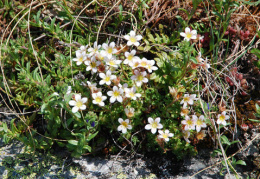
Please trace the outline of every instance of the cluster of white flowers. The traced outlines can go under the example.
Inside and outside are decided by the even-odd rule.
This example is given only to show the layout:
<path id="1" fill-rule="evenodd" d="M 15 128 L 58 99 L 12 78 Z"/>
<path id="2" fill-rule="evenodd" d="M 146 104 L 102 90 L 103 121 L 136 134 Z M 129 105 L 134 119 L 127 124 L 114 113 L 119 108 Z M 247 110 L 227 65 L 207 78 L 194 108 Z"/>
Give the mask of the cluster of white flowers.
<path id="1" fill-rule="evenodd" d="M 174 136 L 172 132 L 171 134 L 170 131 L 166 129 L 165 131 L 161 130 L 159 130 L 157 129 L 162 129 L 163 127 L 163 126 L 160 122 L 160 117 L 158 117 L 154 119 L 150 117 L 148 119 L 148 123 L 150 123 L 145 126 L 146 131 L 147 130 L 151 130 L 151 131 L 154 135 L 157 131 L 158 130 L 159 135 L 158 134 L 158 138 L 162 139 L 166 142 L 170 141 L 169 140 L 169 138 Z M 119 118 L 118 121 L 120 124 L 117 129 L 118 131 L 122 131 L 122 133 L 126 133 L 127 131 L 127 129 L 132 129 L 132 126 L 128 123 L 130 123 L 130 120 L 128 119 L 124 120 L 121 118 Z M 129 111 L 126 107 L 125 111 L 128 117 L 133 116 L 134 110 L 132 107 Z M 130 115 L 128 114 L 131 113 Z"/>
<path id="2" fill-rule="evenodd" d="M 207 127 L 205 122 L 205 118 L 204 115 L 202 115 L 198 118 L 196 115 L 192 115 L 192 119 L 187 115 L 186 117 L 185 115 L 185 120 L 184 120 L 181 122 L 184 126 L 184 130 L 195 130 L 195 126 L 196 127 L 196 131 L 199 132 L 200 132 L 201 128 L 203 128 Z"/>
<path id="3" fill-rule="evenodd" d="M 180 35 L 185 38 L 183 39 L 187 41 L 193 40 L 196 40 L 198 38 L 197 33 L 197 31 L 196 30 L 192 30 L 188 27 L 186 27 L 185 30 L 185 32 L 181 32 Z M 197 57 L 196 58 L 199 66 L 200 66 L 207 71 L 210 67 L 210 63 L 209 65 L 207 57 L 206 60 L 203 59 L 201 55 L 201 52 L 199 52 Z M 198 39 L 201 40 L 201 38 Z"/>
<path id="4" fill-rule="evenodd" d="M 202 127 L 203 128 L 206 128 L 207 126 L 205 122 L 205 118 L 204 115 L 199 116 L 199 118 L 195 115 L 191 115 L 191 117 L 188 116 L 190 110 L 188 107 L 192 107 L 190 106 L 186 107 L 188 106 L 186 105 L 192 105 L 194 104 L 194 100 L 197 100 L 196 96 L 194 93 L 193 95 L 185 94 L 182 101 L 179 103 L 184 105 L 183 106 L 181 110 L 181 117 L 182 115 L 185 119 L 181 122 L 183 125 L 183 135 L 184 139 L 188 142 L 190 142 L 188 138 L 190 137 L 190 130 L 195 130 L 196 128 L 197 133 L 201 132 Z M 221 124 L 225 126 L 226 124 L 226 120 L 228 120 L 230 118 L 227 114 L 226 116 L 226 111 L 224 111 L 220 114 L 218 114 L 217 119 L 218 117 L 217 124 Z"/>
<path id="5" fill-rule="evenodd" d="M 71 59 L 79 66 L 83 64 L 86 65 L 86 71 L 91 73 L 94 77 L 90 79 L 99 80 L 95 83 L 88 81 L 87 84 L 91 93 L 92 103 L 101 107 L 105 106 L 105 101 L 109 96 L 109 102 L 112 104 L 116 102 L 123 103 L 124 100 L 136 100 L 142 96 L 140 92 L 143 84 L 148 82 L 149 74 L 158 69 L 155 65 L 155 61 L 144 58 L 137 57 L 137 52 L 134 48 L 140 46 L 141 35 L 136 35 L 135 31 L 131 31 L 129 35 L 125 35 L 123 39 L 127 40 L 127 44 L 129 51 L 122 51 L 126 48 L 122 47 L 121 49 L 116 46 L 115 42 L 105 43 L 99 45 L 94 41 L 93 47 L 81 46 L 76 52 L 76 58 Z M 190 130 L 195 130 L 199 133 L 202 128 L 206 128 L 205 117 L 202 115 L 198 117 L 195 115 L 188 116 L 190 111 L 189 108 L 194 104 L 195 99 L 197 101 L 196 94 L 185 94 L 180 104 L 182 104 L 181 114 L 185 119 L 181 122 L 183 125 L 183 135 L 185 140 L 189 143 Z M 148 123 L 145 127 L 146 130 L 151 130 L 152 134 L 159 133 L 158 138 L 168 142 L 170 137 L 175 136 L 168 129 L 162 130 L 163 126 L 160 122 L 160 116 L 154 119 L 150 117 L 148 119 Z M 131 121 L 129 119 L 134 116 L 134 108 L 125 108 L 125 112 L 128 119 L 118 118 L 119 125 L 117 130 L 122 132 L 123 134 L 132 129 Z M 73 94 L 73 100 L 69 101 L 69 105 L 73 106 L 72 111 L 74 114 L 80 110 L 85 110 L 87 106 L 86 105 L 88 98 L 84 97 L 82 99 L 81 94 Z M 197 31 L 187 27 L 184 32 L 179 33 L 185 40 L 188 41 L 197 39 Z M 199 65 L 207 71 L 210 67 L 207 58 L 205 60 L 202 58 L 201 51 L 196 58 Z M 120 81 L 124 81 L 121 76 L 125 75 L 125 69 L 129 69 L 130 78 L 132 81 L 133 86 L 128 87 L 128 83 L 120 84 Z M 226 120 L 229 118 L 224 111 L 222 114 L 219 114 L 217 123 L 220 124 L 226 125 Z M 173 97 L 177 95 L 176 89 L 169 88 Z M 101 87 L 97 88 L 97 83 Z"/>
<path id="6" fill-rule="evenodd" d="M 183 135 L 184 139 L 188 142 L 190 142 L 188 138 L 190 137 L 190 130 L 195 130 L 196 127 L 196 131 L 199 132 L 201 131 L 201 128 L 203 128 L 207 127 L 205 122 L 205 118 L 202 114 L 199 118 L 195 115 L 194 116 L 193 114 L 191 119 L 188 115 L 190 111 L 189 107 L 192 106 L 193 105 L 195 100 L 198 100 L 198 98 L 196 98 L 196 94 L 184 94 L 184 96 L 180 104 L 183 104 L 183 106 L 181 110 L 181 116 L 184 116 L 185 118 L 186 119 L 181 122 L 183 125 Z M 188 106 L 189 104 L 190 106 Z"/>
<path id="7" fill-rule="evenodd" d="M 148 119 L 149 125 L 148 123 L 145 127 L 146 130 L 151 130 L 151 131 L 154 135 L 157 131 L 157 129 L 162 129 L 163 127 L 163 126 L 160 122 L 160 117 L 158 117 L 154 119 L 150 117 Z M 170 141 L 169 140 L 169 137 L 173 137 L 174 136 L 172 132 L 171 134 L 167 128 L 165 131 L 159 130 L 158 133 L 159 133 L 158 138 L 162 139 L 166 142 Z"/>
<path id="8" fill-rule="evenodd" d="M 116 101 L 121 103 L 127 98 L 132 100 L 136 100 L 141 97 L 141 94 L 137 92 L 143 83 L 148 83 L 148 73 L 152 73 L 153 71 L 158 69 L 155 65 L 155 60 L 148 60 L 145 58 L 140 58 L 135 54 L 137 53 L 135 49 L 130 50 L 130 52 L 125 51 L 123 59 L 121 53 L 122 48 L 120 51 L 116 46 L 115 42 L 107 43 L 103 43 L 102 45 L 98 45 L 95 41 L 93 47 L 81 46 L 76 52 L 76 58 L 72 59 L 74 60 L 78 66 L 84 64 L 86 65 L 86 71 L 90 71 L 92 75 L 98 73 L 97 75 L 100 79 L 99 83 L 94 83 L 87 81 L 88 86 L 91 92 L 92 103 L 101 106 L 105 106 L 105 100 L 110 96 L 109 103 L 115 103 Z M 122 68 L 121 68 L 123 64 L 129 66 L 129 70 L 133 71 L 133 75 L 129 78 L 133 81 L 134 86 L 128 88 L 128 84 L 121 85 L 120 82 L 120 76 L 119 76 L 122 72 Z M 125 35 L 124 37 L 127 41 L 127 46 L 131 46 L 138 47 L 142 38 L 142 35 L 136 35 L 135 31 L 131 31 L 129 35 Z M 77 102 L 78 98 L 75 98 L 75 100 L 71 100 L 69 104 L 73 107 L 73 113 L 86 108 L 86 105 L 81 105 Z M 108 96 L 102 95 L 102 90 L 106 90 L 109 89 L 111 90 L 106 92 Z M 101 85 L 109 88 L 97 88 L 97 84 Z"/>

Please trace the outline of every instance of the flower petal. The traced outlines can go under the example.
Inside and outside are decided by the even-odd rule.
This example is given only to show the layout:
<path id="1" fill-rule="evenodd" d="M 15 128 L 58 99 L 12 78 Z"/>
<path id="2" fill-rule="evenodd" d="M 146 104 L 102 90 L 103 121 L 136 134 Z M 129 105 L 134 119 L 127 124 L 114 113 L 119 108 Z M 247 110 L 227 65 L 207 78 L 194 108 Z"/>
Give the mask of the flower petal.
<path id="1" fill-rule="evenodd" d="M 151 124 L 147 124 L 145 127 L 146 130 L 150 130 L 152 128 Z"/>
<path id="2" fill-rule="evenodd" d="M 116 99 L 117 98 L 111 97 L 110 99 L 110 103 L 114 103 Z"/>
<path id="3" fill-rule="evenodd" d="M 186 33 L 190 33 L 190 28 L 188 27 L 185 28 L 185 33 L 188 34 Z"/>
<path id="4" fill-rule="evenodd" d="M 129 35 L 126 35 L 125 34 L 124 39 L 129 40 L 130 38 L 130 36 Z"/>
<path id="5" fill-rule="evenodd" d="M 130 31 L 130 36 L 135 36 L 136 35 L 135 31 L 131 30 L 133 31 Z"/>
<path id="6" fill-rule="evenodd" d="M 179 34 L 183 37 L 186 37 L 186 34 L 183 32 L 182 32 Z"/>
<path id="7" fill-rule="evenodd" d="M 75 105 L 72 109 L 72 112 L 75 113 L 80 109 L 76 106 Z"/>
<path id="8" fill-rule="evenodd" d="M 155 120 L 155 122 L 160 123 L 160 117 L 157 117 Z"/>
<path id="9" fill-rule="evenodd" d="M 69 100 L 69 105 L 74 106 L 76 105 L 76 101 L 72 100 L 70 102 Z"/>
<path id="10" fill-rule="evenodd" d="M 79 101 L 81 99 L 81 95 L 79 94 L 75 94 L 75 101 Z"/>
<path id="11" fill-rule="evenodd" d="M 157 130 L 157 128 L 152 128 L 151 131 L 154 135 L 155 134 Z"/>
<path id="12" fill-rule="evenodd" d="M 154 122 L 153 118 L 150 117 L 149 116 L 148 121 L 150 124 Z"/>
<path id="13" fill-rule="evenodd" d="M 120 124 L 124 121 L 123 120 L 122 118 L 119 118 L 118 121 Z"/>
<path id="14" fill-rule="evenodd" d="M 86 105 L 82 105 L 80 108 L 81 110 L 85 110 L 86 109 Z"/>
<path id="15" fill-rule="evenodd" d="M 83 99 L 82 97 L 82 102 L 85 103 L 86 103 L 88 99 L 89 98 L 85 97 Z"/>
<path id="16" fill-rule="evenodd" d="M 142 36 L 141 35 L 137 35 L 136 38 L 139 42 L 142 38 Z"/>

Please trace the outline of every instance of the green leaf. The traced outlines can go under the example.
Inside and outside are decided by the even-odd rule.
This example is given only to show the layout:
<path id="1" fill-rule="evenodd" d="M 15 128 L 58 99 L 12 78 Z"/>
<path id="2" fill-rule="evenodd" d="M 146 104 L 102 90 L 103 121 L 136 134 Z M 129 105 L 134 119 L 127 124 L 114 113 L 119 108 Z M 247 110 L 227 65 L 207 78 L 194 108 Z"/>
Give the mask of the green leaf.
<path id="1" fill-rule="evenodd" d="M 222 137 L 221 135 L 221 137 L 223 144 L 231 145 L 231 144 L 228 139 L 224 134 Z"/>
<path id="2" fill-rule="evenodd" d="M 95 137 L 98 133 L 98 130 L 96 133 L 92 134 L 90 133 L 87 139 L 85 140 L 88 142 Z"/>
<path id="3" fill-rule="evenodd" d="M 250 52 L 254 54 L 260 59 L 260 50 L 255 48 L 250 51 Z"/>
<path id="4" fill-rule="evenodd" d="M 74 146 L 78 145 L 78 141 L 74 140 L 69 140 L 68 143 L 72 145 L 76 145 Z"/>
<path id="5" fill-rule="evenodd" d="M 183 17 L 176 15 L 178 16 L 175 16 L 179 22 L 180 22 L 183 27 L 186 27 L 187 26 L 186 23 L 182 18 Z"/>
<path id="6" fill-rule="evenodd" d="M 88 145 L 84 145 L 83 149 L 85 149 L 89 151 L 90 153 L 91 151 L 91 147 Z"/>
<path id="7" fill-rule="evenodd" d="M 235 163 L 237 164 L 246 166 L 247 165 L 245 161 L 241 160 L 239 160 Z"/>
<path id="8" fill-rule="evenodd" d="M 257 103 L 256 106 L 255 104 L 257 113 L 260 113 L 260 107 Z"/>
<path id="9" fill-rule="evenodd" d="M 252 119 L 248 119 L 248 120 L 253 122 L 260 123 L 260 120 Z"/>
<path id="10" fill-rule="evenodd" d="M 4 132 L 7 132 L 8 130 L 7 124 L 4 122 L 3 124 L 3 128 Z"/>

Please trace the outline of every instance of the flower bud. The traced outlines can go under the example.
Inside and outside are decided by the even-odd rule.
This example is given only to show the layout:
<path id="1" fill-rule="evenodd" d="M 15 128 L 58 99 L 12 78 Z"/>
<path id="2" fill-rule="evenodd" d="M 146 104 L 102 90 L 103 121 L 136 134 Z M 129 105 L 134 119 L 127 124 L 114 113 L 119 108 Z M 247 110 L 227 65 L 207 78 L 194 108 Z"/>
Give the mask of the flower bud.
<path id="1" fill-rule="evenodd" d="M 170 87 L 169 85 L 169 90 L 171 95 L 175 98 L 176 97 L 178 92 L 177 91 L 174 87 Z"/>
<path id="2" fill-rule="evenodd" d="M 242 84 L 240 85 L 246 84 L 247 84 L 247 83 L 246 79 L 242 79 L 240 83 Z"/>
<path id="3" fill-rule="evenodd" d="M 246 124 L 241 124 L 241 126 L 240 126 L 242 130 L 247 131 L 249 128 L 250 127 Z"/>

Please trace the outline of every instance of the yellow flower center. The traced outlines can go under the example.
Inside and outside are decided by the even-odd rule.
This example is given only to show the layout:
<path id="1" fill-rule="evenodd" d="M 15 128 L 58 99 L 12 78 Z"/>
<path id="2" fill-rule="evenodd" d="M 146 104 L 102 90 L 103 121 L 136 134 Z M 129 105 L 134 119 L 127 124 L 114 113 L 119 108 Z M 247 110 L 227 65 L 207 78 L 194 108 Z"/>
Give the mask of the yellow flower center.
<path id="1" fill-rule="evenodd" d="M 102 102 L 102 98 L 99 96 L 97 97 L 95 98 L 97 99 L 95 99 L 97 103 L 98 103 Z"/>
<path id="2" fill-rule="evenodd" d="M 115 98 L 116 97 L 120 95 L 120 92 L 119 91 L 115 91 L 114 94 Z"/>
<path id="3" fill-rule="evenodd" d="M 81 57 L 77 60 L 80 62 L 83 62 L 83 57 Z"/>
<path id="4" fill-rule="evenodd" d="M 189 40 L 192 36 L 192 34 L 191 33 L 187 33 L 186 36 Z"/>
<path id="5" fill-rule="evenodd" d="M 141 75 L 140 74 L 137 78 L 138 81 L 142 81 L 144 77 Z"/>
<path id="6" fill-rule="evenodd" d="M 95 62 L 91 62 L 91 67 L 94 68 L 96 67 L 96 63 Z"/>
<path id="7" fill-rule="evenodd" d="M 157 128 L 158 125 L 157 122 L 153 122 L 152 124 L 152 128 Z"/>
<path id="8" fill-rule="evenodd" d="M 107 82 L 110 81 L 110 77 L 108 76 L 106 76 L 104 80 L 105 81 Z"/>
<path id="9" fill-rule="evenodd" d="M 126 129 L 128 125 L 128 123 L 124 121 L 121 123 L 122 127 L 123 125 Z"/>
<path id="10" fill-rule="evenodd" d="M 133 57 L 133 55 L 130 55 L 126 58 L 130 61 L 132 61 Z"/>
<path id="11" fill-rule="evenodd" d="M 112 54 L 113 50 L 113 48 L 109 47 L 108 46 L 107 53 Z"/>
<path id="12" fill-rule="evenodd" d="M 187 102 L 191 99 L 188 97 L 184 97 L 184 101 Z"/>
<path id="13" fill-rule="evenodd" d="M 225 121 L 225 116 L 223 115 L 222 114 L 219 118 L 220 121 Z"/>
<path id="14" fill-rule="evenodd" d="M 132 92 L 131 92 L 128 94 L 132 97 L 134 97 L 136 95 Z"/>
<path id="15" fill-rule="evenodd" d="M 139 64 L 144 67 L 148 65 L 147 64 L 145 61 L 143 61 Z"/>
<path id="16" fill-rule="evenodd" d="M 139 62 L 135 62 L 134 65 L 135 69 L 137 66 L 138 68 Z"/>
<path id="17" fill-rule="evenodd" d="M 83 104 L 82 101 L 77 101 L 76 104 L 76 105 L 79 109 Z"/>
<path id="18" fill-rule="evenodd" d="M 112 59 L 110 62 L 109 60 L 109 64 L 112 66 L 116 65 L 116 64 Z"/>
<path id="19" fill-rule="evenodd" d="M 166 134 L 162 134 L 162 136 L 164 139 L 168 138 L 168 135 Z"/>
<path id="20" fill-rule="evenodd" d="M 131 37 L 129 38 L 130 42 L 135 43 L 137 41 L 135 37 Z"/>
<path id="21" fill-rule="evenodd" d="M 193 121 L 191 120 L 187 120 L 187 125 L 190 125 L 188 126 L 193 125 Z"/>
<path id="22" fill-rule="evenodd" d="M 197 120 L 196 124 L 199 126 L 201 126 L 203 123 L 203 121 L 201 120 Z"/>

